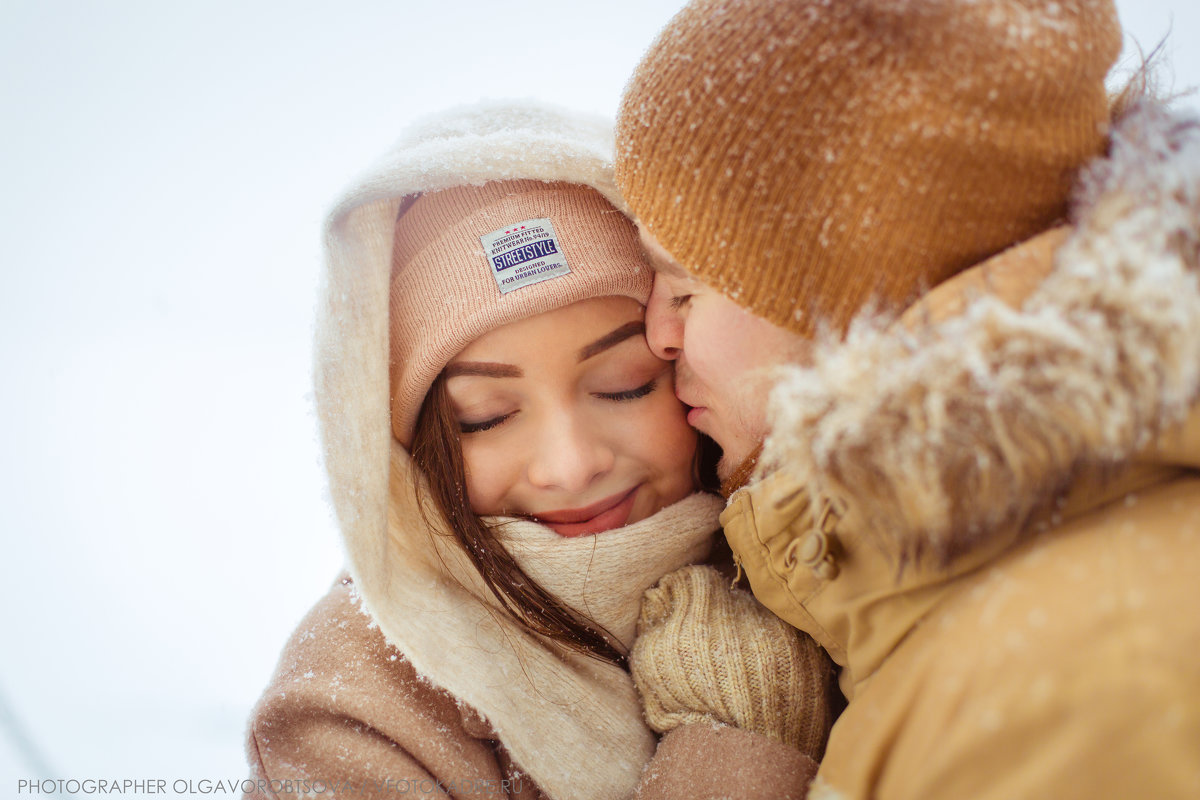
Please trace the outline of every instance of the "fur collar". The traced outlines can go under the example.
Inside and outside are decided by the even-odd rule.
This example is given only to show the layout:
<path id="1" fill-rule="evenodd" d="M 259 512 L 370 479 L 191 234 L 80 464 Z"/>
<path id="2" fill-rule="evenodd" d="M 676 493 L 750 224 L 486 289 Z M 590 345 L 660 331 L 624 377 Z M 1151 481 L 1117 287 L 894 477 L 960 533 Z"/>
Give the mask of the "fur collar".
<path id="1" fill-rule="evenodd" d="M 1113 128 L 1109 153 L 1085 170 L 1075 193 L 1069 234 L 1053 254 L 1052 270 L 1018 309 L 985 292 L 971 298 L 960 315 L 911 331 L 869 314 L 856 321 L 844 341 L 822 340 L 809 366 L 786 368 L 769 404 L 773 432 L 766 441 L 760 474 L 783 467 L 799 477 L 814 495 L 836 495 L 855 505 L 873 539 L 900 566 L 925 557 L 940 565 L 991 544 L 1001 532 L 1023 524 L 1063 494 L 1082 473 L 1113 473 L 1191 412 L 1200 389 L 1200 120 L 1175 115 L 1158 104 L 1144 102 L 1128 111 Z"/>

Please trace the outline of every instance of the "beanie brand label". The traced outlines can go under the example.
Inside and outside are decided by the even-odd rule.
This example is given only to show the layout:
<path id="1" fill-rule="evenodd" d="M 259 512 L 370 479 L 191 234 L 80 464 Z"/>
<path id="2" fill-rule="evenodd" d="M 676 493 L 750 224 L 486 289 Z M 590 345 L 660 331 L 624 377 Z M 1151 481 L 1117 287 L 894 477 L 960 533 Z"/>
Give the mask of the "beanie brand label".
<path id="1" fill-rule="evenodd" d="M 520 222 L 480 237 L 492 273 L 502 294 L 533 284 L 568 274 L 570 270 L 550 219 L 534 219 Z"/>

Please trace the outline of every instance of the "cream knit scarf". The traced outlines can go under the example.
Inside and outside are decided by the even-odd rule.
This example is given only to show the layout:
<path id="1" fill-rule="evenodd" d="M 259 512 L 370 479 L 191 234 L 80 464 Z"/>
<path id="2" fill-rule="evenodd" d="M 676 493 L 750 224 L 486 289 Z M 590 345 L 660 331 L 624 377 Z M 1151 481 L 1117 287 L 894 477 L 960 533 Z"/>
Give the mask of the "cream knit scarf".
<path id="1" fill-rule="evenodd" d="M 654 753 L 657 738 L 644 722 L 640 700 L 627 672 L 611 664 L 563 651 L 506 617 L 457 543 L 418 525 L 404 502 L 393 503 L 389 517 L 389 545 L 404 574 L 393 574 L 387 598 L 363 598 L 383 632 L 425 678 L 484 716 L 517 766 L 551 799 L 616 800 L 632 797 L 642 769 Z M 672 569 L 704 559 L 709 554 L 723 501 L 713 495 L 695 494 L 634 525 L 588 537 L 566 538 L 530 521 L 507 520 L 499 535 L 528 574 L 569 605 L 610 630 L 626 647 L 632 642 L 642 593 Z"/>
<path id="2" fill-rule="evenodd" d="M 669 571 L 703 560 L 710 553 L 716 521 L 711 509 L 719 512 L 723 504 L 714 496 L 697 494 L 633 525 L 591 536 L 564 538 L 545 526 L 525 520 L 507 519 L 498 536 L 526 574 L 572 608 L 604 627 L 617 638 L 626 654 L 633 643 L 642 594 Z"/>

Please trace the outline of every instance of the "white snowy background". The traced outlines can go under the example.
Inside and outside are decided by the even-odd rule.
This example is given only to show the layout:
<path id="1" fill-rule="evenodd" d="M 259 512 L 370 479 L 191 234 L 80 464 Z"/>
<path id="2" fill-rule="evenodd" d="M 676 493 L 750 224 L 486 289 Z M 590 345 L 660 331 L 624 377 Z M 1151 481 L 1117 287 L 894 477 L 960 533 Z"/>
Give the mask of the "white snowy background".
<path id="1" fill-rule="evenodd" d="M 416 116 L 483 97 L 536 97 L 611 116 L 638 57 L 681 0 L 473 2 L 350 1 L 346 2 L 0 0 L 0 370 L 0 525 L 4 574 L 0 584 L 0 796 L 16 796 L 20 778 L 188 779 L 235 779 L 244 776 L 243 724 L 290 631 L 337 574 L 342 552 L 323 493 L 309 393 L 310 340 L 323 213 L 335 194 Z M 1200 5 L 1188 0 L 1124 0 L 1118 3 L 1127 30 L 1147 51 L 1168 32 L 1176 89 L 1200 83 Z"/>

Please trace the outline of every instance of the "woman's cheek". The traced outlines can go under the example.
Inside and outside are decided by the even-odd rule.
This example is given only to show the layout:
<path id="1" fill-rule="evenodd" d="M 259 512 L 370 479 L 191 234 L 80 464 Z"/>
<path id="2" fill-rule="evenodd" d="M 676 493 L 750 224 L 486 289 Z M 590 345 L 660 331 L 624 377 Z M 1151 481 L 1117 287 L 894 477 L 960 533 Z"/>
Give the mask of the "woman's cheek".
<path id="1" fill-rule="evenodd" d="M 672 393 L 664 396 L 649 428 L 645 433 L 642 447 L 648 461 L 652 463 L 656 473 L 660 476 L 659 491 L 661 500 L 666 504 L 680 500 L 696 490 L 694 464 L 698 441 L 698 433 L 686 422 L 686 409 Z"/>
<path id="2" fill-rule="evenodd" d="M 686 407 L 670 392 L 663 391 L 650 398 L 641 425 L 643 441 L 653 449 L 661 451 L 661 457 L 688 465 L 688 469 L 697 444 L 697 435 L 694 429 L 689 426 L 686 419 Z"/>
<path id="3" fill-rule="evenodd" d="M 467 487 L 468 501 L 474 513 L 482 515 L 498 514 L 505 509 L 507 473 L 512 466 L 512 459 L 505 459 L 496 447 L 464 437 L 462 444 L 462 449 Z"/>

